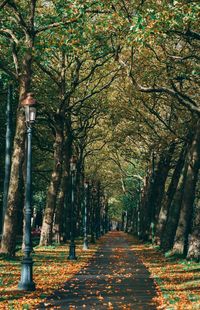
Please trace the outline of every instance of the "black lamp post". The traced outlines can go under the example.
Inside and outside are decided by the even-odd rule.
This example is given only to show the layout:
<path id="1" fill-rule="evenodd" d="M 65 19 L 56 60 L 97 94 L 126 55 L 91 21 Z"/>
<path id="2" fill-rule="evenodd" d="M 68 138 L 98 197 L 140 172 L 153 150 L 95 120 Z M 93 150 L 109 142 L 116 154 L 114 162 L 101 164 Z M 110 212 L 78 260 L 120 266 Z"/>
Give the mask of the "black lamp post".
<path id="1" fill-rule="evenodd" d="M 102 234 L 104 235 L 106 232 L 106 210 L 105 212 L 106 204 L 105 195 L 103 195 L 102 198 Z"/>
<path id="2" fill-rule="evenodd" d="M 75 216 L 75 184 L 76 168 L 77 160 L 75 156 L 72 156 L 71 160 L 70 158 L 70 165 L 71 183 L 71 197 L 70 216 L 70 237 L 69 254 L 68 259 L 71 260 L 75 260 L 77 259 L 75 251 L 76 249 L 75 241 L 74 240 L 74 236 Z"/>
<path id="3" fill-rule="evenodd" d="M 109 223 L 108 208 L 108 200 L 106 196 L 105 203 L 105 232 L 106 234 L 109 230 Z"/>
<path id="4" fill-rule="evenodd" d="M 87 222 L 88 206 L 88 198 L 89 182 L 86 180 L 84 180 L 84 216 L 83 221 L 84 219 L 83 227 L 84 237 L 83 246 L 83 250 L 87 250 L 88 249 L 88 245 L 87 230 Z"/>
<path id="5" fill-rule="evenodd" d="M 93 187 L 92 190 L 92 197 L 91 214 L 91 243 L 95 243 L 95 238 L 96 222 L 95 210 L 96 208 L 96 197 L 97 191 L 96 187 Z"/>
<path id="6" fill-rule="evenodd" d="M 96 232 L 96 239 L 99 239 L 101 235 L 101 207 L 100 190 L 100 184 L 98 181 L 97 194 L 96 213 L 95 211 L 96 215 L 95 218 L 96 226 L 95 224 Z"/>
<path id="7" fill-rule="evenodd" d="M 24 108 L 25 112 L 25 118 L 27 130 L 27 157 L 26 178 L 25 201 L 25 218 L 24 241 L 24 256 L 22 260 L 21 277 L 18 287 L 20 290 L 33 291 L 35 290 L 35 284 L 32 278 L 32 269 L 33 263 L 31 255 L 32 250 L 31 231 L 31 221 L 32 209 L 31 204 L 32 188 L 31 171 L 31 167 L 32 151 L 31 147 L 32 135 L 32 126 L 35 120 L 36 116 L 36 108 L 33 106 L 36 104 L 36 100 L 33 97 L 33 93 L 28 93 L 26 97 L 21 104 Z"/>

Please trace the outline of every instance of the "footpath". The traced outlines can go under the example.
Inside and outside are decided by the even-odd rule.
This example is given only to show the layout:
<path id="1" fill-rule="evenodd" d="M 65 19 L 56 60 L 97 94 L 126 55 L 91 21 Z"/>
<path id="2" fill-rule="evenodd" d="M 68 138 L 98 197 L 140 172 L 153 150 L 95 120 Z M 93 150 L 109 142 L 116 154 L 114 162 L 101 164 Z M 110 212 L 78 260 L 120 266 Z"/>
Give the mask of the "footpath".
<path id="1" fill-rule="evenodd" d="M 157 309 L 157 291 L 153 279 L 151 279 L 148 271 L 131 249 L 131 245 L 130 240 L 125 233 L 117 231 L 112 231 L 103 237 L 99 249 L 86 267 L 80 271 L 77 275 L 64 284 L 62 289 L 55 291 L 52 295 L 48 297 L 46 302 L 35 307 L 34 309 L 77 309 L 96 310 L 107 309 L 146 310 Z"/>

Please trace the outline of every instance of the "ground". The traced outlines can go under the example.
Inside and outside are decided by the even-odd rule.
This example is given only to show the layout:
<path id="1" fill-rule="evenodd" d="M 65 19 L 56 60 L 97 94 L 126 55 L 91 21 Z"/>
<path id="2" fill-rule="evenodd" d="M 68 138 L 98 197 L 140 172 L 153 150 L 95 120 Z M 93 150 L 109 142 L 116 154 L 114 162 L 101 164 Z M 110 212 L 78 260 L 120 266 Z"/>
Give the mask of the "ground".
<path id="1" fill-rule="evenodd" d="M 35 292 L 22 292 L 17 290 L 17 286 L 20 276 L 20 263 L 21 259 L 20 252 L 14 260 L 1 259 L 1 270 L 2 276 L 0 290 L 0 309 L 105 309 L 145 309 L 149 310 L 154 309 L 200 309 L 200 299 L 199 276 L 200 264 L 178 259 L 166 258 L 161 252 L 154 248 L 149 244 L 142 244 L 135 238 L 122 232 L 116 231 L 112 231 L 101 238 L 96 245 L 90 246 L 90 250 L 82 251 L 82 245 L 78 241 L 77 251 L 78 261 L 67 261 L 68 249 L 67 245 L 41 248 L 35 247 L 33 257 L 34 263 L 34 280 L 37 288 Z"/>

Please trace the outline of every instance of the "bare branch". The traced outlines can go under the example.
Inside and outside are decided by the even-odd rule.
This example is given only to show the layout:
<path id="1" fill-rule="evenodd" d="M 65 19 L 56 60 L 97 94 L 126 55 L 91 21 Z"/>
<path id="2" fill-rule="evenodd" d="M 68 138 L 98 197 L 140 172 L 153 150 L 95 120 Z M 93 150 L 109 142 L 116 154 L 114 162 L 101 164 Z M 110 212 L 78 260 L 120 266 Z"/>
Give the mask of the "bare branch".
<path id="1" fill-rule="evenodd" d="M 200 107 L 197 106 L 197 105 L 192 99 L 185 95 L 179 92 L 172 89 L 170 89 L 166 87 L 146 87 L 139 85 L 132 75 L 132 72 L 130 72 L 130 76 L 134 84 L 138 89 L 140 91 L 146 93 L 165 93 L 175 98 L 185 107 L 191 112 L 194 112 L 200 115 Z"/>
<path id="2" fill-rule="evenodd" d="M 101 92 L 109 87 L 112 83 L 116 77 L 118 73 L 118 70 L 117 73 L 114 74 L 108 83 L 104 84 L 103 86 L 96 90 L 91 91 L 91 93 L 87 95 L 83 98 L 82 98 L 79 100 L 75 102 L 73 106 L 77 105 L 78 103 L 82 103 L 90 98 L 95 95 Z"/>
<path id="3" fill-rule="evenodd" d="M 50 29 L 57 28 L 61 26 L 65 26 L 70 25 L 77 22 L 80 18 L 82 15 L 77 16 L 79 17 L 69 20 L 60 22 L 56 22 L 40 28 L 35 30 L 35 35 L 37 35 L 37 34 Z"/>
<path id="4" fill-rule="evenodd" d="M 13 62 L 14 62 L 16 72 L 17 76 L 19 76 L 19 72 L 20 72 L 19 68 L 19 64 L 18 59 L 17 50 L 15 42 L 13 42 L 12 47 Z"/>
<path id="5" fill-rule="evenodd" d="M 145 100 L 142 100 L 142 102 L 145 107 L 151 114 L 155 115 L 160 122 L 171 132 L 176 135 L 176 133 L 166 122 L 160 115 L 159 113 L 152 108 L 147 104 L 146 104 Z"/>
<path id="6" fill-rule="evenodd" d="M 200 33 L 193 31 L 189 29 L 185 32 L 178 31 L 176 30 L 171 30 L 167 32 L 170 34 L 174 34 L 174 33 L 180 36 L 182 36 L 187 37 L 191 39 L 200 40 Z"/>
<path id="7" fill-rule="evenodd" d="M 6 4 L 7 4 L 9 0 L 7 0 L 3 1 L 0 5 L 0 9 L 3 9 Z"/>
<path id="8" fill-rule="evenodd" d="M 2 35 L 8 37 L 17 44 L 19 43 L 18 39 L 17 38 L 13 32 L 9 29 L 0 29 L 0 35 Z"/>
<path id="9" fill-rule="evenodd" d="M 57 77 L 56 79 L 56 77 L 52 72 L 52 70 L 50 70 L 39 62 L 35 60 L 35 62 L 39 69 L 42 71 L 52 79 L 54 83 L 55 82 L 59 87 L 59 81 Z"/>
<path id="10" fill-rule="evenodd" d="M 25 31 L 25 33 L 27 33 L 28 27 L 21 13 L 19 8 L 16 5 L 14 1 L 9 1 L 8 4 L 12 9 L 16 18 L 21 26 Z"/>

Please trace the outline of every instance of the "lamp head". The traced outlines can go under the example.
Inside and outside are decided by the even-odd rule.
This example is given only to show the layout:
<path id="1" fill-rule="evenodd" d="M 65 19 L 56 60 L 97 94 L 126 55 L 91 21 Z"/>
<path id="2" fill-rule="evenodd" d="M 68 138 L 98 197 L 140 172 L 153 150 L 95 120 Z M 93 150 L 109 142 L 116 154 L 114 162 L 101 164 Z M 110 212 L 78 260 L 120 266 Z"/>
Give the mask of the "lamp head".
<path id="1" fill-rule="evenodd" d="M 36 99 L 33 98 L 33 93 L 27 93 L 26 97 L 22 100 L 21 104 L 24 108 L 25 112 L 25 117 L 26 123 L 31 124 L 35 122 L 36 116 L 36 109 L 35 107 L 36 103 Z"/>

